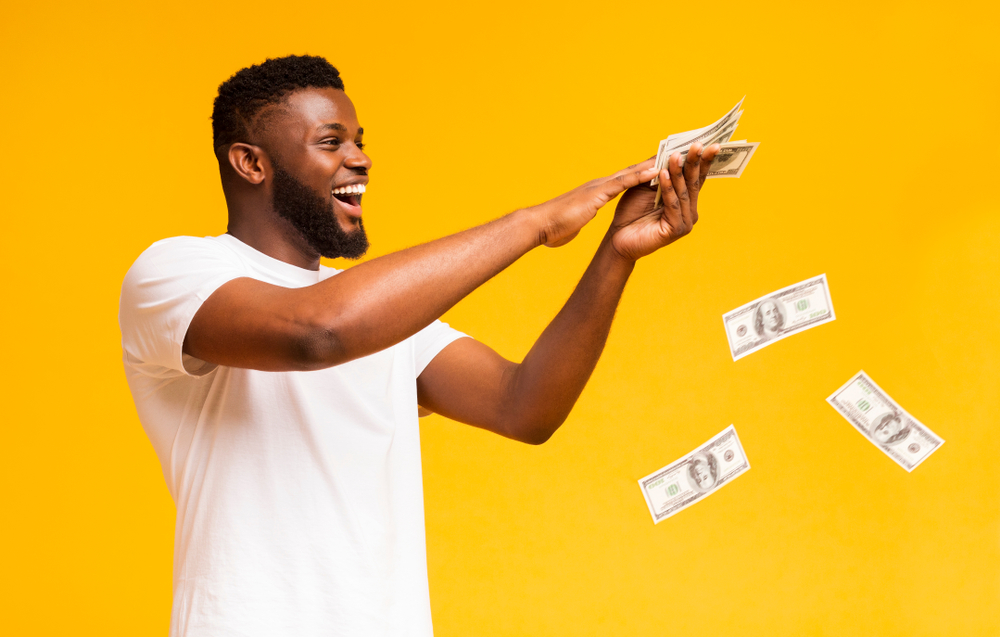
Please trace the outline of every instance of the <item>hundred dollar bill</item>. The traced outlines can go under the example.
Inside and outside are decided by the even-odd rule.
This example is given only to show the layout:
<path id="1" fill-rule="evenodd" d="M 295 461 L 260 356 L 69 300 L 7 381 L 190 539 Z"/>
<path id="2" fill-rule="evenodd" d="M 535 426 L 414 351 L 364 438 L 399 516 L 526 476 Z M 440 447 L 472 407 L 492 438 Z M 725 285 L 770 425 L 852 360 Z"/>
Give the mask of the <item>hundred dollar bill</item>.
<path id="1" fill-rule="evenodd" d="M 639 480 L 639 485 L 655 524 L 669 517 L 709 495 L 750 468 L 746 455 L 733 425 L 732 424 L 703 445 L 675 462 Z"/>
<path id="2" fill-rule="evenodd" d="M 758 142 L 725 142 L 720 144 L 720 149 L 710 165 L 705 179 L 722 178 L 739 178 L 753 155 L 759 144 Z M 658 187 L 653 206 L 659 206 L 662 200 L 662 190 Z M 682 163 L 686 158 L 690 147 L 686 147 L 683 151 L 671 151 L 680 153 Z M 664 163 L 668 160 L 670 155 L 664 155 Z M 731 128 L 727 134 L 732 135 Z"/>
<path id="3" fill-rule="evenodd" d="M 658 146 L 657 159 L 658 165 L 665 165 L 664 155 L 669 155 L 672 151 L 682 148 L 686 148 L 696 141 L 701 141 L 703 145 L 727 138 L 735 128 L 743 112 L 737 108 L 742 104 L 742 99 L 740 103 L 718 121 L 706 127 L 669 135 L 666 139 L 660 141 Z"/>
<path id="4" fill-rule="evenodd" d="M 657 156 L 656 167 L 661 170 L 666 166 L 670 156 L 675 152 L 679 152 L 685 157 L 691 144 L 697 141 L 704 147 L 717 143 L 723 144 L 729 141 L 737 128 L 742 111 L 739 111 L 731 121 L 725 122 L 718 128 L 712 127 L 690 138 L 690 141 L 678 142 L 670 137 L 666 140 L 661 141 Z"/>
<path id="5" fill-rule="evenodd" d="M 700 141 L 705 147 L 712 143 L 729 141 L 742 113 L 741 109 L 745 96 L 725 115 L 711 125 L 698 129 L 670 135 L 659 143 L 655 165 L 662 170 L 670 156 L 673 152 L 682 148 L 687 149 L 693 142 Z M 658 175 L 650 183 L 651 187 L 658 185 Z"/>
<path id="6" fill-rule="evenodd" d="M 711 164 L 706 179 L 721 178 L 739 178 L 752 157 L 760 142 L 743 142 L 729 142 L 723 145 Z"/>
<path id="7" fill-rule="evenodd" d="M 944 440 L 939 437 L 905 411 L 864 373 L 862 370 L 826 400 L 865 437 L 903 468 L 910 472 L 943 444 Z"/>
<path id="8" fill-rule="evenodd" d="M 825 274 L 779 290 L 722 315 L 733 360 L 737 360 L 774 342 L 812 327 L 835 320 L 835 316 Z"/>
<path id="9" fill-rule="evenodd" d="M 760 142 L 748 142 L 744 140 L 739 142 L 726 142 L 721 144 L 720 150 L 710 165 L 707 179 L 718 178 L 739 178 L 758 146 Z M 688 151 L 684 150 L 681 154 L 682 160 L 686 157 Z"/>

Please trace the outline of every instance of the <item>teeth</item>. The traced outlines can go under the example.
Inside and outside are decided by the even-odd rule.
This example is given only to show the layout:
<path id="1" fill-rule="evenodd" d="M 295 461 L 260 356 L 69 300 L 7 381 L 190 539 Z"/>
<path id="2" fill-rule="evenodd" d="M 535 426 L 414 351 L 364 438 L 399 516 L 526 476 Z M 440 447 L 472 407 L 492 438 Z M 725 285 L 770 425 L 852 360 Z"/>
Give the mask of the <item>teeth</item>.
<path id="1" fill-rule="evenodd" d="M 366 189 L 365 184 L 359 184 L 357 185 L 353 185 L 341 187 L 333 189 L 332 193 L 336 195 L 351 194 L 361 194 L 365 193 Z"/>

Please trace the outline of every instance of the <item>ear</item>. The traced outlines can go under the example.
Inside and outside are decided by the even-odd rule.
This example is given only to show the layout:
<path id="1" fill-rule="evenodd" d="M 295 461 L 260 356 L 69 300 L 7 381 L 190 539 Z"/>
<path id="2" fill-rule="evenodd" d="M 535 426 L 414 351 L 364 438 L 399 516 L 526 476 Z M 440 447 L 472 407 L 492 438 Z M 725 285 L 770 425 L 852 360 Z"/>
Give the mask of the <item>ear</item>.
<path id="1" fill-rule="evenodd" d="M 259 146 L 243 143 L 233 143 L 228 150 L 228 160 L 237 175 L 253 185 L 258 185 L 264 182 L 266 173 L 270 172 L 271 168 L 266 154 Z"/>

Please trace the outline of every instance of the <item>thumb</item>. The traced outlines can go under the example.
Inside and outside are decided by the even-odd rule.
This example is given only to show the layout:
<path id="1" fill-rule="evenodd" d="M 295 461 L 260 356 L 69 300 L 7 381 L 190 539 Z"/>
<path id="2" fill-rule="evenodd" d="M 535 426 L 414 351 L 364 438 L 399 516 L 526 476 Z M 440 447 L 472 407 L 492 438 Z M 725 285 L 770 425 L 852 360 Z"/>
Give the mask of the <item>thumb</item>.
<path id="1" fill-rule="evenodd" d="M 628 189 L 644 182 L 651 180 L 658 172 L 655 165 L 653 165 L 652 160 L 647 160 L 641 164 L 627 168 L 614 174 L 607 178 L 601 186 L 602 193 L 609 197 L 609 199 L 614 197 Z"/>

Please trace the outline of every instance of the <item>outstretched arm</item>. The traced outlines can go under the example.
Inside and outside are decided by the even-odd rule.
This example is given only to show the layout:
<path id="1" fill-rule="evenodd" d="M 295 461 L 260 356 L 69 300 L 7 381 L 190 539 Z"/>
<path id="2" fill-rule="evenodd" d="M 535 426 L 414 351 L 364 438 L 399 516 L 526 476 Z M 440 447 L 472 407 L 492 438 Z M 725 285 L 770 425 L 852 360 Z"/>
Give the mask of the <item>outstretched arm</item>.
<path id="1" fill-rule="evenodd" d="M 451 343 L 430 363 L 418 379 L 418 400 L 422 407 L 526 443 L 539 444 L 548 439 L 565 420 L 587 382 L 603 350 L 621 294 L 638 258 L 645 256 L 689 233 L 697 219 L 697 198 L 708 168 L 719 146 L 703 149 L 696 143 L 683 164 L 675 153 L 659 180 L 664 186 L 664 206 L 654 207 L 655 190 L 645 185 L 633 187 L 621 199 L 613 222 L 591 262 L 569 300 L 545 330 L 520 365 L 506 360 L 485 345 L 465 338 Z"/>
<path id="2" fill-rule="evenodd" d="M 584 185 L 543 204 L 520 210 L 487 224 L 416 247 L 374 259 L 309 287 L 289 289 L 249 278 L 239 278 L 222 285 L 200 306 L 185 336 L 184 352 L 210 363 L 269 371 L 286 371 L 322 369 L 380 351 L 406 339 L 436 319 L 465 296 L 533 248 L 543 244 L 560 245 L 569 240 L 596 215 L 598 210 L 621 192 L 656 175 L 651 160 Z"/>

